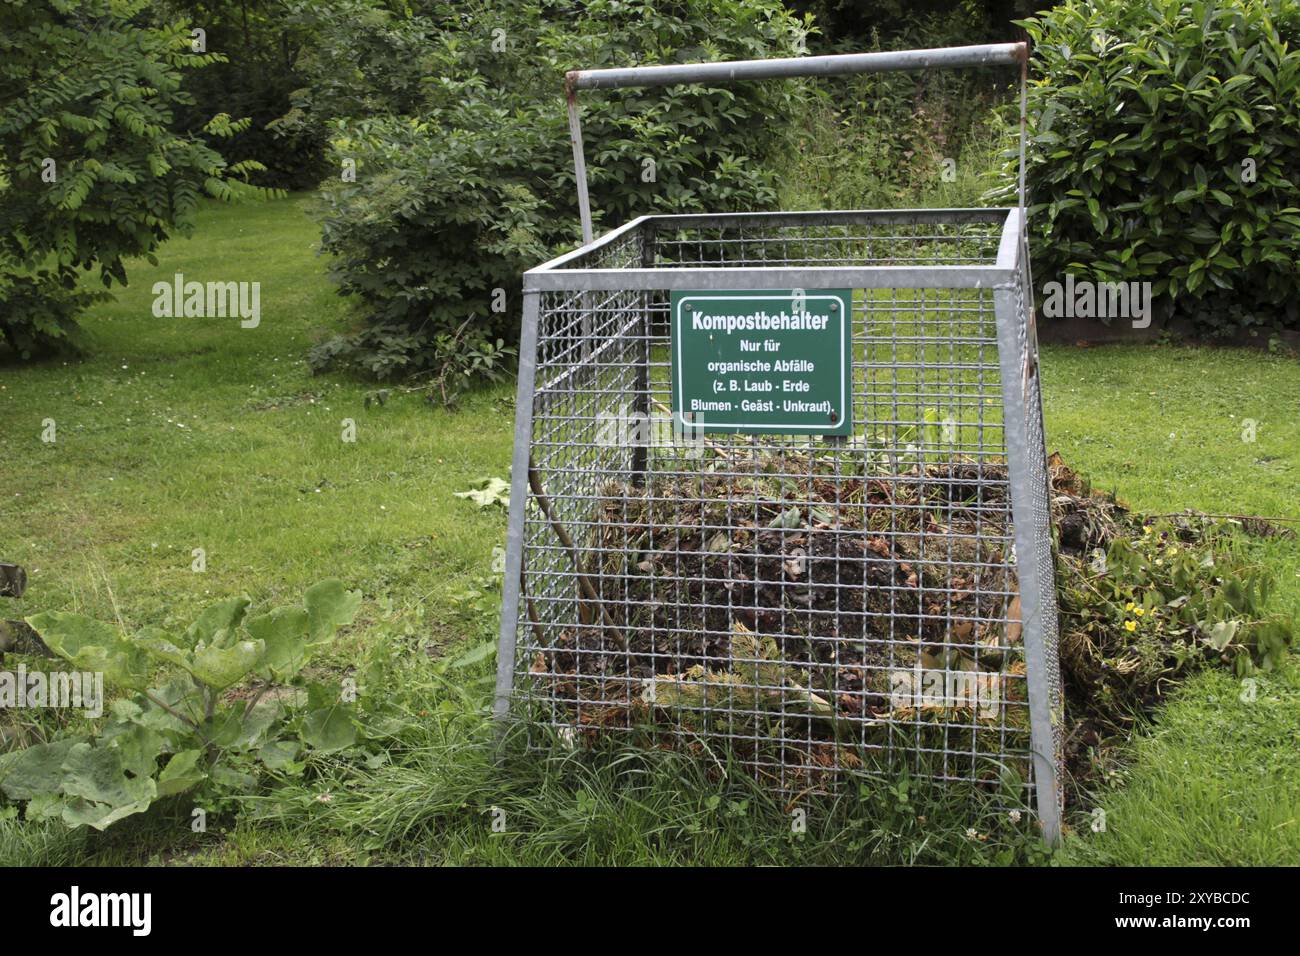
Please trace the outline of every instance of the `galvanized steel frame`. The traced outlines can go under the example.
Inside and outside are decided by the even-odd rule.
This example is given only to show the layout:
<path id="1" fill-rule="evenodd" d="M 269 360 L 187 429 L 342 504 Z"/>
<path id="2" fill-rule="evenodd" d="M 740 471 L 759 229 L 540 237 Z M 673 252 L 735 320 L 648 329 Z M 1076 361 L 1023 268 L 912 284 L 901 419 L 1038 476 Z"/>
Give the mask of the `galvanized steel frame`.
<path id="1" fill-rule="evenodd" d="M 1050 530 L 1042 508 L 1047 496 L 1045 452 L 1037 387 L 1037 348 L 1029 309 L 1027 265 L 1019 209 L 771 213 L 642 217 L 525 274 L 516 425 L 495 711 L 499 719 L 508 716 L 519 663 L 515 641 L 525 623 L 520 604 L 525 545 L 525 522 L 530 496 L 528 474 L 533 421 L 542 296 L 563 291 L 585 295 L 608 290 L 658 292 L 673 289 L 837 288 L 911 290 L 985 290 L 992 298 L 996 329 L 1004 433 L 1022 619 L 1036 804 L 1046 839 L 1055 842 L 1060 836 L 1060 690 L 1056 664 L 1056 634 Z M 796 227 L 886 226 L 928 228 L 983 223 L 997 229 L 997 247 L 991 264 L 950 266 L 918 265 L 693 267 L 687 263 L 655 264 L 654 237 L 673 234 L 674 230 L 743 228 L 751 232 Z M 647 245 L 642 266 L 616 269 L 582 267 L 615 243 L 636 238 Z M 599 361 L 604 342 L 592 341 L 578 361 Z"/>
<path id="2" fill-rule="evenodd" d="M 607 344 L 585 336 L 596 326 L 595 293 L 642 293 L 646 310 L 652 293 L 662 295 L 670 290 L 832 288 L 876 290 L 986 290 L 991 296 L 1001 383 L 1002 421 L 1024 651 L 1035 799 L 1038 816 L 1048 843 L 1059 842 L 1061 807 L 1061 696 L 1056 643 L 1057 629 L 1046 467 L 1026 232 L 1024 181 L 1026 44 L 1014 43 L 945 49 L 572 72 L 565 79 L 584 245 L 525 273 L 523 280 L 523 315 L 505 575 L 494 713 L 502 722 L 509 716 L 520 662 L 516 643 L 526 616 L 521 614 L 530 490 L 529 477 L 543 298 L 553 293 L 577 293 L 584 339 L 577 362 L 598 364 Z M 747 79 L 1016 64 L 1021 66 L 1021 145 L 1018 207 L 994 209 L 884 210 L 666 215 L 641 216 L 597 238 L 593 237 L 577 91 L 706 82 L 721 84 Z M 733 230 L 742 236 L 799 228 L 897 227 L 920 229 L 982 224 L 999 228 L 993 261 L 947 265 L 932 260 L 902 263 L 863 261 L 845 265 L 820 265 L 796 257 L 770 264 L 662 262 L 656 252 L 656 237 L 692 230 Z M 640 266 L 598 267 L 599 256 L 632 239 L 642 243 Z M 634 390 L 649 396 L 649 325 L 644 325 L 645 349 Z"/>

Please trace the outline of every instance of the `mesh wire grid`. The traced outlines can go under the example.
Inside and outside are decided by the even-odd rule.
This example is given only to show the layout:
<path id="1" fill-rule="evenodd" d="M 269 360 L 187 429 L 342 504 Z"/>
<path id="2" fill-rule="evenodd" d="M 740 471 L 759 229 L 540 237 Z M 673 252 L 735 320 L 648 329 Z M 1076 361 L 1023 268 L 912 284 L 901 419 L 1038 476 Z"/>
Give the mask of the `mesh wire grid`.
<path id="1" fill-rule="evenodd" d="M 1037 368 L 1023 280 L 948 288 L 871 287 L 855 291 L 853 309 L 853 436 L 847 439 L 774 435 L 673 433 L 669 411 L 669 291 L 616 278 L 643 270 L 809 268 L 809 289 L 824 268 L 993 266 L 1005 246 L 1006 210 L 939 215 L 772 215 L 736 217 L 651 217 L 565 259 L 571 277 L 533 295 L 530 393 L 521 408 L 512 517 L 516 577 L 508 577 L 501 688 L 517 712 L 574 740 L 623 733 L 689 749 L 723 746 L 758 778 L 787 793 L 829 788 L 848 772 L 906 767 L 918 777 L 996 785 L 1032 808 L 1045 767 L 1055 803 L 1059 719 L 1043 730 L 1060 705 L 1047 481 L 1037 374 L 1005 374 Z"/>

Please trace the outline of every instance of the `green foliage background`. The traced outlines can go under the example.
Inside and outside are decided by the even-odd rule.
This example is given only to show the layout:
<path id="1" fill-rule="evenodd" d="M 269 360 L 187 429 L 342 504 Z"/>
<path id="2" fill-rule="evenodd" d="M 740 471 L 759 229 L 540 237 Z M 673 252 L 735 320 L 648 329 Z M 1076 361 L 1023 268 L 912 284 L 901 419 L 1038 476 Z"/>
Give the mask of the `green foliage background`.
<path id="1" fill-rule="evenodd" d="M 186 75 L 184 88 L 195 100 L 176 111 L 180 130 L 200 134 L 209 116 L 222 112 L 250 119 L 249 126 L 222 145 L 229 154 L 253 158 L 266 168 L 249 179 L 258 185 L 289 190 L 314 189 L 325 175 L 325 130 L 320 126 L 287 126 L 278 122 L 290 108 L 292 95 L 307 83 L 298 65 L 316 40 L 309 23 L 297 16 L 288 0 L 164 0 L 156 5 L 162 18 L 179 16 L 205 30 L 207 51 L 224 55 L 225 60 Z"/>
<path id="2" fill-rule="evenodd" d="M 1038 277 L 1150 280 L 1162 312 L 1212 334 L 1300 327 L 1294 295 L 1300 251 L 1300 5 L 1291 0 L 1068 0 L 1014 27 L 1007 19 L 1027 9 L 1022 0 L 930 0 L 858 5 L 835 0 L 507 0 L 469 3 L 430 0 L 15 0 L 0 7 L 0 332 L 6 350 L 27 359 L 73 343 L 77 315 L 126 280 L 126 259 L 150 254 L 168 235 L 187 232 L 199 197 L 240 198 L 259 186 L 311 189 L 323 178 L 321 239 L 342 295 L 356 297 L 355 326 L 312 350 L 314 367 L 346 363 L 376 378 L 428 375 L 449 395 L 448 381 L 500 375 L 517 332 L 519 273 L 578 240 L 576 200 L 559 77 L 572 68 L 1010 40 L 1023 27 L 1035 44 L 1030 96 L 1033 253 Z M 599 226 L 653 211 L 962 204 L 994 185 L 990 104 L 1008 99 L 1007 79 L 987 70 L 710 88 L 604 91 L 582 97 L 592 196 Z M 937 169 L 958 157 L 958 185 L 936 188 Z M 208 54 L 190 50 L 190 25 L 205 29 Z M 45 160 L 56 163 L 57 181 L 42 180 Z M 1244 160 L 1254 162 L 1254 181 L 1242 180 Z M 255 157 L 232 166 L 220 152 Z M 102 291 L 82 281 L 97 270 Z"/>
<path id="3" fill-rule="evenodd" d="M 1023 23 L 1034 43 L 1029 104 L 1032 127 L 1028 172 L 1032 255 L 1039 285 L 1072 271 L 1079 279 L 1149 281 L 1165 314 L 1190 318 L 1201 332 L 1222 333 L 1257 327 L 1300 328 L 1295 297 L 1300 267 L 1300 5 L 1287 0 L 1069 0 Z M 1247 160 L 1254 163 L 1254 181 L 1242 177 Z"/>
<path id="4" fill-rule="evenodd" d="M 160 27 L 148 22 L 146 0 L 13 0 L 0 6 L 0 335 L 19 358 L 29 358 L 71 344 L 77 314 L 108 294 L 79 286 L 79 273 L 96 268 L 104 289 L 127 282 L 125 258 L 150 255 L 173 232 L 187 233 L 202 195 L 226 199 L 261 193 L 239 178 L 261 167 L 254 161 L 230 164 L 196 137 L 175 132 L 175 110 L 192 101 L 182 87 L 182 71 L 215 63 L 219 56 L 193 53 L 188 26 L 179 21 Z M 204 126 L 210 136 L 228 137 L 246 126 L 221 113 Z"/>
<path id="5" fill-rule="evenodd" d="M 355 183 L 336 176 L 324 186 L 323 248 L 333 255 L 341 293 L 359 296 L 361 326 L 354 334 L 326 342 L 313 353 L 318 367 L 342 359 L 378 377 L 438 371 L 439 341 L 474 317 L 459 339 L 459 355 L 503 339 L 513 342 L 518 320 L 520 274 L 579 238 L 576 197 L 561 81 L 567 69 L 794 54 L 805 28 L 775 0 L 595 0 L 581 5 L 550 0 L 491 5 L 423 1 L 401 15 L 358 0 L 313 6 L 320 42 L 308 69 L 313 83 L 295 109 L 298 123 L 328 116 L 336 168 L 355 162 Z M 582 99 L 593 206 L 599 223 L 614 224 L 652 210 L 752 209 L 773 205 L 777 195 L 769 158 L 783 145 L 800 90 L 790 84 L 752 84 L 728 90 L 696 87 L 592 94 Z M 506 289 L 506 311 L 493 311 L 494 289 Z M 654 163 L 653 181 L 646 181 L 647 159 Z"/>

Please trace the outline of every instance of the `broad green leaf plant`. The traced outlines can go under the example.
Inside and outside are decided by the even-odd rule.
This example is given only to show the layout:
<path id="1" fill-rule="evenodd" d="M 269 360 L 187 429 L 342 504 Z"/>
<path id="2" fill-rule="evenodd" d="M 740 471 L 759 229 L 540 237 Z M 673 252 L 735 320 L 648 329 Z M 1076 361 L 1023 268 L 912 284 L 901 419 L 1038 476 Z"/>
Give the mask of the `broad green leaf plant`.
<path id="1" fill-rule="evenodd" d="M 170 796 L 201 789 L 216 794 L 247 791 L 256 786 L 261 772 L 300 772 L 307 752 L 331 753 L 351 747 L 357 740 L 355 704 L 344 701 L 339 687 L 304 681 L 302 668 L 333 639 L 338 628 L 352 623 L 360 604 L 360 592 L 348 591 L 336 580 L 326 580 L 306 590 L 302 606 L 284 606 L 250 617 L 248 597 L 229 598 L 206 608 L 182 635 L 147 627 L 131 635 L 80 614 L 51 611 L 27 619 L 53 653 L 79 671 L 103 673 L 105 684 L 121 692 L 97 734 L 63 737 L 0 757 L 0 789 L 10 801 L 25 802 L 27 819 L 61 818 L 69 827 L 89 826 L 101 830 Z M 305 698 L 305 706 L 292 706 L 295 698 Z"/>
<path id="2" fill-rule="evenodd" d="M 1300 279 L 1300 109 L 1300 6 L 1292 0 L 1066 0 L 1022 22 L 1034 48 L 1028 97 L 1030 136 L 1026 170 L 1033 269 L 1040 282 L 1063 281 L 1066 273 L 1097 282 L 1150 281 L 1158 313 L 1190 320 L 1197 332 L 1215 334 L 1300 327 L 1294 291 Z M 994 199 L 1015 202 L 1009 190 Z"/>

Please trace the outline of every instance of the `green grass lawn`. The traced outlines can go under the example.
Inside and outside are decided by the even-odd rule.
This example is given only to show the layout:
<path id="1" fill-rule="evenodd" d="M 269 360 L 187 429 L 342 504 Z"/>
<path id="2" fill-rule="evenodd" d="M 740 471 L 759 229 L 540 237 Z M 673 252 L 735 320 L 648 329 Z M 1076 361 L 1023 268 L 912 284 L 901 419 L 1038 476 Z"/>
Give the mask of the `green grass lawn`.
<path id="1" fill-rule="evenodd" d="M 1046 348 L 1042 361 L 1049 442 L 1099 487 L 1113 491 L 1139 511 L 1157 513 L 1193 508 L 1207 512 L 1300 518 L 1300 362 L 1255 351 L 1145 346 L 1090 349 L 1063 347 Z M 1104 832 L 1093 832 L 1090 820 L 1082 820 L 1061 861 L 1118 865 L 1263 865 L 1300 863 L 1300 762 L 1294 758 L 1300 738 L 1300 669 L 1293 658 L 1282 673 L 1259 678 L 1252 702 L 1243 701 L 1241 682 L 1224 673 L 1205 673 L 1188 682 L 1163 711 L 1154 731 L 1137 741 L 1134 764 L 1092 804 L 1106 812 Z M 1279 588 L 1278 603 L 1300 621 L 1300 548 L 1295 539 L 1273 538 L 1253 545 L 1254 558 L 1274 570 Z"/>
<path id="2" fill-rule="evenodd" d="M 1253 695 L 1243 694 L 1242 682 L 1223 672 L 1203 673 L 1185 687 L 1151 731 L 1136 739 L 1133 767 L 1121 772 L 1111 788 L 1096 795 L 1092 805 L 1104 811 L 1105 831 L 1093 833 L 1090 822 L 1083 823 L 1060 857 L 1063 862 L 1105 865 L 1296 865 L 1300 860 L 1300 766 L 1295 749 L 1300 740 L 1300 670 L 1292 665 L 1280 673 L 1259 678 Z"/>
<path id="3" fill-rule="evenodd" d="M 791 841 L 785 810 L 736 781 L 721 795 L 679 765 L 627 754 L 605 770 L 568 759 L 486 761 L 475 719 L 490 665 L 445 672 L 437 660 L 451 645 L 492 636 L 496 601 L 491 552 L 504 540 L 504 513 L 453 497 L 477 478 L 508 473 L 513 417 L 511 385 L 473 392 L 456 412 L 430 407 L 418 393 L 396 391 L 384 406 L 365 407 L 366 383 L 308 373 L 303 357 L 314 337 L 343 327 L 347 308 L 327 279 L 304 197 L 258 205 L 205 209 L 194 239 L 168 242 L 155 269 L 136 262 L 130 287 L 86 321 L 92 344 L 85 361 L 0 368 L 0 557 L 26 565 L 32 578 L 25 599 L 3 605 L 7 618 L 68 609 L 139 626 L 183 627 L 204 604 L 236 593 L 284 604 L 319 579 L 337 576 L 366 595 L 361 617 L 324 665 L 340 670 L 380 656 L 393 683 L 381 689 L 425 725 L 402 738 L 397 756 L 362 770 L 326 762 L 250 814 L 199 837 L 164 812 L 88 841 L 0 826 L 0 859 L 213 862 L 737 862 L 979 862 L 1039 859 L 1025 841 L 1002 836 L 977 807 L 958 807 L 889 786 L 810 818 L 807 841 Z M 1300 518 L 1300 361 L 1268 354 L 1165 346 L 1045 349 L 1042 361 L 1049 445 L 1080 471 L 1143 511 L 1203 510 Z M 1079 827 L 1059 860 L 1086 863 L 1300 863 L 1296 762 L 1300 672 L 1293 666 L 1259 682 L 1257 699 L 1243 702 L 1236 679 L 1207 673 L 1182 688 L 1115 787 L 1093 798 L 1108 813 L 1105 833 Z M 243 330 L 236 319 L 154 318 L 152 284 L 180 272 L 194 280 L 261 282 L 260 327 Z M 1273 539 L 1255 547 L 1280 578 L 1278 600 L 1300 613 L 1300 556 L 1294 541 Z M 526 824 L 495 840 L 484 814 L 501 805 Z M 355 422 L 356 443 L 342 441 L 345 418 Z M 206 553 L 206 571 L 192 570 L 196 547 Z M 57 441 L 42 442 L 46 420 L 54 420 Z M 1246 420 L 1255 421 L 1254 442 L 1241 440 Z M 992 835 L 985 841 L 964 838 L 968 828 Z"/>
<path id="4" fill-rule="evenodd" d="M 8 492 L 0 502 L 0 537 L 7 559 L 27 565 L 32 579 L 25 599 L 10 607 L 23 615 L 53 607 L 167 627 L 185 623 L 207 599 L 244 592 L 256 600 L 294 599 L 315 580 L 334 575 L 365 591 L 370 616 L 423 611 L 429 639 L 440 644 L 461 633 L 448 596 L 489 573 L 492 548 L 501 536 L 501 518 L 452 497 L 479 477 L 504 472 L 514 424 L 506 387 L 473 394 L 457 414 L 429 408 L 417 394 L 397 393 L 383 406 L 365 407 L 366 384 L 311 376 L 303 360 L 312 337 L 342 327 L 346 307 L 325 276 L 325 262 L 314 254 L 316 229 L 303 212 L 301 199 L 234 208 L 213 206 L 204 213 L 195 239 L 170 241 L 156 270 L 137 264 L 130 287 L 85 323 L 93 341 L 86 361 L 0 371 L 0 449 Z M 236 319 L 154 319 L 152 284 L 179 271 L 191 280 L 260 281 L 262 318 L 257 329 L 242 329 Z M 206 572 L 192 571 L 196 547 L 206 551 Z M 41 442 L 44 420 L 55 422 L 56 442 Z M 355 422 L 355 442 L 343 442 L 345 419 Z"/>

